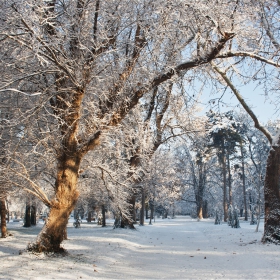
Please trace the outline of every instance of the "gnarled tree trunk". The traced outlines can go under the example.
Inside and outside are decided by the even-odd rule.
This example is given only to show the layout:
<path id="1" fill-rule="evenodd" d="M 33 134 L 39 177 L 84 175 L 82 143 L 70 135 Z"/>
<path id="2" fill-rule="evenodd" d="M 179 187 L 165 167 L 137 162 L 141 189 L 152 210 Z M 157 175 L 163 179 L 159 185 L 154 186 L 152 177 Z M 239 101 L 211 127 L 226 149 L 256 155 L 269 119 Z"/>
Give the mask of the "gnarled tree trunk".
<path id="1" fill-rule="evenodd" d="M 264 232 L 262 240 L 264 242 L 271 242 L 276 244 L 280 244 L 280 231 L 279 227 L 280 223 L 280 204 L 279 187 L 280 165 L 280 136 L 279 136 L 277 145 L 272 145 L 267 161 L 266 173 L 264 190 L 265 206 L 265 219 Z"/>
<path id="2" fill-rule="evenodd" d="M 28 249 L 33 251 L 42 252 L 59 252 L 64 250 L 61 247 L 61 242 L 65 239 L 66 233 L 66 229 L 69 217 L 76 204 L 79 195 L 76 188 L 78 176 L 78 172 L 80 163 L 80 157 L 74 154 L 73 156 L 64 154 L 59 160 L 57 177 L 55 187 L 55 196 L 51 202 L 49 216 L 35 243 L 30 245 Z"/>
<path id="3" fill-rule="evenodd" d="M 136 221 L 136 215 L 135 208 L 136 196 L 135 192 L 138 190 L 135 190 L 134 192 L 130 194 L 128 201 L 129 207 L 129 216 L 127 217 L 122 217 L 121 223 L 121 227 L 124 228 L 126 228 L 135 229 L 134 224 Z M 135 154 L 130 158 L 130 166 L 132 167 L 136 167 L 140 164 L 140 160 L 137 152 L 138 152 L 139 147 L 138 147 Z M 135 186 L 137 184 L 139 180 L 136 179 L 134 182 Z"/>
<path id="4" fill-rule="evenodd" d="M 126 228 L 135 229 L 134 224 L 135 220 L 136 222 L 135 204 L 136 200 L 136 196 L 133 194 L 132 196 L 131 194 L 129 201 L 128 200 L 129 206 L 129 216 L 127 217 L 122 217 L 121 222 L 121 228 Z"/>

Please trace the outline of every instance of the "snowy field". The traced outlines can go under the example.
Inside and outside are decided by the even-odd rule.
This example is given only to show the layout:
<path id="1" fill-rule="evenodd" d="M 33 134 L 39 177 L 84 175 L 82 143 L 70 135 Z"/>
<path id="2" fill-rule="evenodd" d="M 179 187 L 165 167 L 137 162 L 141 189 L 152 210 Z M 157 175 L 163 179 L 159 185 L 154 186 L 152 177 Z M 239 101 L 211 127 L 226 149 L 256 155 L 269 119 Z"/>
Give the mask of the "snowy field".
<path id="1" fill-rule="evenodd" d="M 31 228 L 24 228 L 18 223 L 8 223 L 8 229 L 14 235 L 5 239 L 0 239 L 0 279 L 280 279 L 280 247 L 271 244 L 265 245 L 260 242 L 263 230 L 263 222 L 260 227 L 260 232 L 256 233 L 254 227 L 247 222 L 241 221 L 241 228 L 233 229 L 226 224 L 214 225 L 214 220 L 208 219 L 198 222 L 188 217 L 178 217 L 174 219 L 159 219 L 152 225 L 136 226 L 137 230 L 113 229 L 111 223 L 105 228 L 92 224 L 83 223 L 80 229 L 75 229 L 70 222 L 68 229 L 68 240 L 63 243 L 63 247 L 69 251 L 67 256 L 47 256 L 43 254 L 35 255 L 27 252 L 19 253 L 19 251 L 25 249 L 27 244 L 34 239 L 42 226 L 41 224 Z"/>

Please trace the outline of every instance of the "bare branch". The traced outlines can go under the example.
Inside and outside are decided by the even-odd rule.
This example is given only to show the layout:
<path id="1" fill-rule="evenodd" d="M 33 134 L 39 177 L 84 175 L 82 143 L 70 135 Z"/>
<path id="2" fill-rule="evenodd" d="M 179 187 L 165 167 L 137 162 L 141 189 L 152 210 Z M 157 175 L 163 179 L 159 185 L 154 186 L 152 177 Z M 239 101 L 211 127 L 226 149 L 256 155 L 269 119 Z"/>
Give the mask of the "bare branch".
<path id="1" fill-rule="evenodd" d="M 277 63 L 271 60 L 267 59 L 266 58 L 255 54 L 250 52 L 234 52 L 230 51 L 228 52 L 222 53 L 216 56 L 218 57 L 215 58 L 222 58 L 239 57 L 248 57 L 253 58 L 257 60 L 265 63 L 276 67 L 280 67 L 280 64 Z"/>
<path id="2" fill-rule="evenodd" d="M 230 80 L 227 76 L 225 72 L 224 72 L 220 69 L 212 62 L 212 66 L 215 71 L 220 74 L 220 75 L 226 83 L 229 86 L 236 97 L 247 113 L 250 115 L 254 122 L 256 128 L 260 130 L 267 138 L 269 141 L 271 145 L 272 143 L 272 137 L 268 130 L 263 126 L 259 123 L 258 119 L 251 109 L 247 104 L 242 96 Z"/>

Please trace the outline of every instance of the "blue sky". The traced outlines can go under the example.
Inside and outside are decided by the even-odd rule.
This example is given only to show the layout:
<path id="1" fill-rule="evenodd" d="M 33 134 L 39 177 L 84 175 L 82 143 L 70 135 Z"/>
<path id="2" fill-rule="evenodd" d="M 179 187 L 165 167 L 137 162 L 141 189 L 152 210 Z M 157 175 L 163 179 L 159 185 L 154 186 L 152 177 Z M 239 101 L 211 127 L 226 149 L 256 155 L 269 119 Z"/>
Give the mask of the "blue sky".
<path id="1" fill-rule="evenodd" d="M 246 101 L 248 105 L 252 106 L 253 111 L 255 114 L 263 124 L 267 123 L 269 120 L 273 120 L 280 119 L 280 112 L 277 112 L 277 108 L 275 104 L 276 96 L 271 96 L 265 97 L 261 89 L 257 89 L 252 85 L 243 86 L 240 92 Z M 219 107 L 221 111 L 235 110 L 239 110 L 240 106 L 238 101 L 236 97 L 232 93 L 230 90 L 227 90 L 223 96 L 221 100 L 225 103 L 223 107 L 221 103 Z M 221 93 L 215 95 L 211 94 L 211 95 L 206 91 L 204 91 L 201 97 L 200 101 L 202 102 L 201 106 L 204 107 L 203 112 L 207 111 L 211 108 L 209 105 L 209 99 L 216 99 L 220 97 Z M 214 105 L 212 104 L 211 106 L 217 106 L 214 108 L 213 109 L 217 111 L 218 109 L 217 104 L 217 100 Z"/>

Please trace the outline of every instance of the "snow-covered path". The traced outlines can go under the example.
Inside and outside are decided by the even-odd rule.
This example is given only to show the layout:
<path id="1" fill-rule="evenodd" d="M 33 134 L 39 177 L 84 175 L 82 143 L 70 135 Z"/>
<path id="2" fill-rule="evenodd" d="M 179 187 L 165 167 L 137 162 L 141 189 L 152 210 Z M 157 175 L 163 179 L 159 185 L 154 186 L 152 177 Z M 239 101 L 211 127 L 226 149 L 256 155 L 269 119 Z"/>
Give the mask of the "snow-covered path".
<path id="1" fill-rule="evenodd" d="M 18 249 L 24 249 L 27 243 L 35 237 L 39 229 L 35 228 L 26 229 L 20 228 L 10 228 L 15 236 L 0 240 L 1 279 L 222 279 L 263 279 L 268 277 L 272 279 L 279 279 L 280 267 L 280 254 L 279 247 L 274 245 L 264 245 L 259 242 L 262 234 L 262 225 L 261 232 L 255 233 L 255 226 L 251 226 L 248 222 L 241 222 L 241 229 L 233 229 L 224 224 L 214 226 L 214 221 L 209 219 L 198 222 L 187 217 L 179 217 L 175 219 L 158 220 L 152 225 L 136 226 L 136 231 L 118 229 L 114 230 L 110 227 L 102 228 L 95 225 L 83 224 L 81 229 L 76 229 L 69 225 L 68 232 L 69 240 L 65 241 L 64 246 L 70 254 L 64 257 L 47 257 L 43 255 L 33 255 L 28 253 L 18 254 Z"/>

